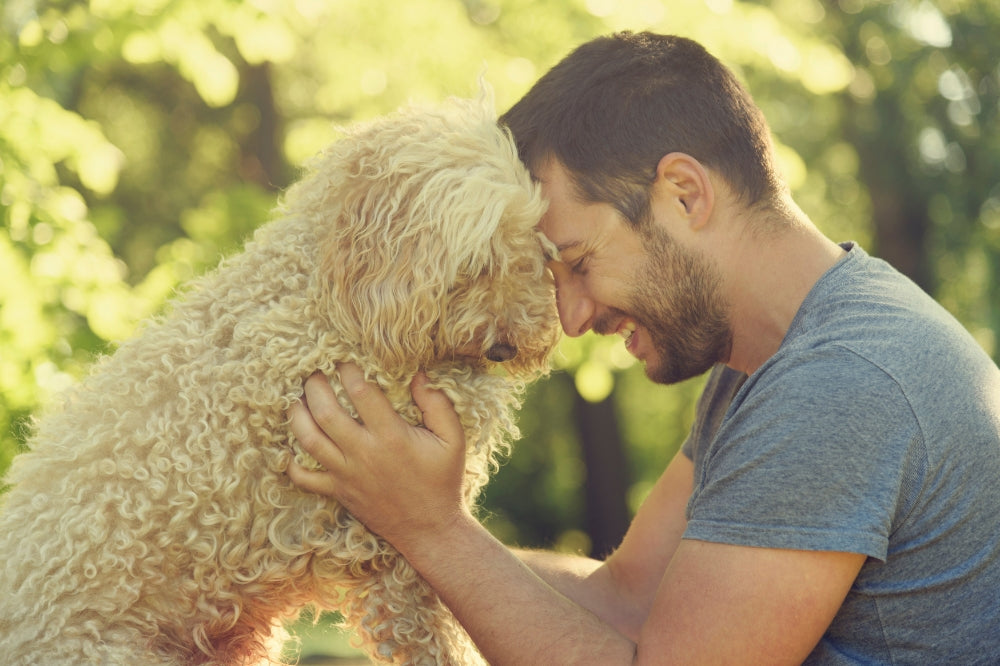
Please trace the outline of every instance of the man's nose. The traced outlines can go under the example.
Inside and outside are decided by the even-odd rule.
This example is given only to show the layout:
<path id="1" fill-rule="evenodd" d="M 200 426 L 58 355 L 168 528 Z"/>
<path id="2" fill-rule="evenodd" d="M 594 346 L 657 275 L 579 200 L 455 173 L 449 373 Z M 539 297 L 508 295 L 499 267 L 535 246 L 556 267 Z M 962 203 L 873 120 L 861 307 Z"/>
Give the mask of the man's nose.
<path id="1" fill-rule="evenodd" d="M 557 303 L 560 320 L 564 331 L 569 337 L 576 337 L 582 335 L 591 329 L 595 310 L 594 303 L 576 281 L 564 278 L 556 277 L 556 289 Z"/>

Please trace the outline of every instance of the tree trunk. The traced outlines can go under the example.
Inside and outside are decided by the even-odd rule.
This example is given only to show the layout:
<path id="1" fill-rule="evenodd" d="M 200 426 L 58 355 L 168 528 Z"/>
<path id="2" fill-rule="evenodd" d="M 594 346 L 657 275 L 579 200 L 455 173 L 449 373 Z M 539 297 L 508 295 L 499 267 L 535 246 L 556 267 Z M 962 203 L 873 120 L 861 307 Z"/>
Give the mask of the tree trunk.
<path id="1" fill-rule="evenodd" d="M 591 556 L 602 558 L 619 545 L 629 525 L 630 517 L 627 503 L 628 475 L 627 460 L 615 410 L 612 395 L 597 403 L 588 402 L 574 391 L 574 416 L 586 471 L 585 496 L 586 528 L 592 542 Z"/>
<path id="2" fill-rule="evenodd" d="M 278 111 L 276 107 L 271 79 L 270 65 L 266 63 L 243 67 L 241 73 L 241 99 L 250 102 L 257 110 L 260 116 L 255 127 L 241 142 L 241 157 L 239 169 L 241 177 L 247 181 L 253 182 L 268 190 L 275 191 L 287 185 L 285 166 L 280 147 L 280 128 Z"/>

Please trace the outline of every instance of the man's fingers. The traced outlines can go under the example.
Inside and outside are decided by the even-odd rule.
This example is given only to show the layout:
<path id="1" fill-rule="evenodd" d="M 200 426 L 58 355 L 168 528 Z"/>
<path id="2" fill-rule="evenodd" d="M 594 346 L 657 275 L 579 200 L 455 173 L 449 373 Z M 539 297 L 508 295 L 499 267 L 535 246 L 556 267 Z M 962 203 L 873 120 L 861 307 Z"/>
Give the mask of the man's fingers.
<path id="1" fill-rule="evenodd" d="M 305 392 L 302 402 L 293 404 L 289 409 L 290 424 L 292 432 L 304 450 L 323 466 L 330 470 L 341 468 L 345 465 L 347 459 L 341 447 L 348 444 L 363 434 L 362 429 L 339 403 L 326 377 L 320 373 L 315 373 L 305 381 Z"/>
<path id="2" fill-rule="evenodd" d="M 334 479 L 326 472 L 319 470 L 310 470 L 293 461 L 289 465 L 286 471 L 292 482 L 302 489 L 326 496 L 333 495 L 335 487 Z"/>
<path id="3" fill-rule="evenodd" d="M 327 377 L 317 371 L 306 380 L 305 385 L 304 401 L 313 420 L 329 438 L 338 443 L 352 441 L 361 436 L 362 427 L 354 419 L 346 409 L 341 406 Z"/>
<path id="4" fill-rule="evenodd" d="M 453 405 L 444 392 L 438 389 L 432 389 L 427 386 L 427 377 L 421 372 L 416 375 L 411 385 L 411 390 L 415 403 L 422 413 L 424 426 L 439 438 L 451 444 L 464 444 L 464 434 L 459 417 Z"/>
<path id="5" fill-rule="evenodd" d="M 390 424 L 400 419 L 389 400 L 378 386 L 367 381 L 362 371 L 355 363 L 344 363 L 337 366 L 337 371 L 342 385 L 355 408 L 362 423 L 366 425 L 369 430 L 376 432 L 382 431 Z M 325 423 L 321 422 L 327 432 L 336 439 Z"/>
<path id="6" fill-rule="evenodd" d="M 328 436 L 314 419 L 313 415 L 303 403 L 299 402 L 293 404 L 288 411 L 292 433 L 298 441 L 302 449 L 327 469 L 333 469 L 343 466 L 346 461 L 342 452 Z"/>

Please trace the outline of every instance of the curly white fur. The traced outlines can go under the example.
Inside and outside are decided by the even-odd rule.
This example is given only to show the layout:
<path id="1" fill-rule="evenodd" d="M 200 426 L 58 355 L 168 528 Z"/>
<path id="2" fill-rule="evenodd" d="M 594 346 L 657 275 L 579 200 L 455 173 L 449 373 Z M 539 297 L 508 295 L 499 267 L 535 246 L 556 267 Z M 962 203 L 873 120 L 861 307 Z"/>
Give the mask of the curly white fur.
<path id="1" fill-rule="evenodd" d="M 384 388 L 400 413 L 415 424 L 419 419 L 407 386 L 420 367 L 453 399 L 467 435 L 467 498 L 472 503 L 516 432 L 512 416 L 526 382 L 544 373 L 558 334 L 553 292 L 535 228 L 545 206 L 506 133 L 497 126 L 489 94 L 477 101 L 453 100 L 437 109 L 409 109 L 347 130 L 284 196 L 275 221 L 260 229 L 243 251 L 194 284 L 169 312 L 94 367 L 94 371 L 38 422 L 29 452 L 15 459 L 0 515 L 0 653 L 5 664 L 246 664 L 279 659 L 268 646 L 280 637 L 280 623 L 308 605 L 338 610 L 373 659 L 387 663 L 474 664 L 482 659 L 453 617 L 403 558 L 334 502 L 296 489 L 283 473 L 295 452 L 285 410 L 301 396 L 303 380 L 317 369 L 333 377 L 336 362 L 355 361 Z M 501 372 L 487 357 L 517 349 Z"/>

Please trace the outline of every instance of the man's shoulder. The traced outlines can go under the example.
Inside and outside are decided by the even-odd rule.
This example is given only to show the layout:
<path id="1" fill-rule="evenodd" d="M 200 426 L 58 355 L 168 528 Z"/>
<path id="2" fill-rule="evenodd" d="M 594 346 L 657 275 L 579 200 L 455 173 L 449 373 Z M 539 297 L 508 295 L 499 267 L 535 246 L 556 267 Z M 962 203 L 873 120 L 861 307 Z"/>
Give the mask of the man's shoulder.
<path id="1" fill-rule="evenodd" d="M 910 400 L 921 401 L 923 395 L 950 388 L 952 395 L 961 396 L 966 388 L 986 381 L 997 372 L 996 365 L 968 331 L 942 306 L 917 286 L 883 261 L 864 255 L 856 258 L 837 273 L 831 273 L 815 286 L 793 322 L 779 351 L 769 362 L 773 369 L 791 370 L 802 382 L 819 382 L 847 378 L 856 373 L 867 378 L 878 391 L 886 380 L 896 384 Z M 860 395 L 868 384 L 858 384 L 856 388 Z M 806 372 L 793 372 L 803 366 Z"/>

